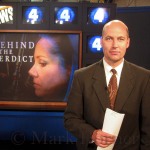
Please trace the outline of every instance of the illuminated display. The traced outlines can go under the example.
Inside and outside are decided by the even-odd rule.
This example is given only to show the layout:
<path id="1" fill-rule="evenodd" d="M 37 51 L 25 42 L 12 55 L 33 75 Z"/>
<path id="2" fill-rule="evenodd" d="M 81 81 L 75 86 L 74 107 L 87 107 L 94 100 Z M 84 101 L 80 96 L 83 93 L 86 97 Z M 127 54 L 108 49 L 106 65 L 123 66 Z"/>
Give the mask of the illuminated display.
<path id="1" fill-rule="evenodd" d="M 101 36 L 89 36 L 88 39 L 88 48 L 90 52 L 94 53 L 98 53 L 102 52 L 102 47 L 100 43 Z"/>
<path id="2" fill-rule="evenodd" d="M 55 24 L 63 24 L 76 23 L 77 17 L 76 19 L 76 14 L 77 10 L 71 7 L 60 7 L 62 8 L 56 7 L 55 10 Z"/>
<path id="3" fill-rule="evenodd" d="M 0 24 L 13 24 L 13 7 L 11 6 L 0 6 Z"/>
<path id="4" fill-rule="evenodd" d="M 104 8 L 101 8 L 97 7 L 99 8 L 89 8 L 88 15 L 88 23 L 97 24 L 105 24 L 109 19 L 109 13 L 108 9 Z"/>
<path id="5" fill-rule="evenodd" d="M 44 23 L 44 7 L 37 7 L 32 6 L 28 7 L 24 7 L 23 12 L 23 24 L 40 24 Z"/>

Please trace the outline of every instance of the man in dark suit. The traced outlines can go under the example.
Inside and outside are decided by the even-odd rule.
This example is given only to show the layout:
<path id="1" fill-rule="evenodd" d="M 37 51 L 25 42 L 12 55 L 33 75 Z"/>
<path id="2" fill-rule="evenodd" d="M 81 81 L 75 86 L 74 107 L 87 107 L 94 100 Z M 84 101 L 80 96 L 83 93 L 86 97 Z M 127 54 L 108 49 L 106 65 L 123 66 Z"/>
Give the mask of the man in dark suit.
<path id="1" fill-rule="evenodd" d="M 64 124 L 66 129 L 74 135 L 77 139 L 77 150 L 96 150 L 98 146 L 102 148 L 107 148 L 110 144 L 115 144 L 113 150 L 150 150 L 150 71 L 129 62 L 124 59 L 124 57 L 126 50 L 130 45 L 130 41 L 128 28 L 122 21 L 114 20 L 107 23 L 104 27 L 102 33 L 101 46 L 102 44 L 104 56 L 103 59 L 96 63 L 86 67 L 80 69 L 75 72 L 71 90 L 68 99 L 67 107 L 64 114 Z M 125 116 L 118 136 L 116 138 L 115 136 L 102 131 L 102 129 L 106 108 L 110 108 L 109 93 L 107 89 L 111 75 L 110 69 L 116 69 L 117 73 L 117 85 L 118 89 L 113 110 L 119 113 L 125 114 Z"/>

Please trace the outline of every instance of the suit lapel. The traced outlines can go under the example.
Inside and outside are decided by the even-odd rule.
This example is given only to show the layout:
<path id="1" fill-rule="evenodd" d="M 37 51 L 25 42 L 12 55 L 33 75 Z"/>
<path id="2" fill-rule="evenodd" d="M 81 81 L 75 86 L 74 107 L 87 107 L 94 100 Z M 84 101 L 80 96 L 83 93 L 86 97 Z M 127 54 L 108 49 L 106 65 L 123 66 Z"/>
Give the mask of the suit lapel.
<path id="1" fill-rule="evenodd" d="M 134 84 L 133 80 L 134 81 L 133 75 L 129 66 L 127 62 L 125 61 L 123 69 L 121 75 L 119 87 L 116 100 L 115 105 L 115 111 L 119 112 L 123 107 L 126 101 L 127 101 L 130 94 L 133 88 L 133 82 Z"/>
<path id="2" fill-rule="evenodd" d="M 109 103 L 107 91 L 106 80 L 104 69 L 102 59 L 98 65 L 97 64 L 93 77 L 94 81 L 95 79 L 93 86 L 95 90 L 97 96 L 105 112 L 105 109 L 109 107 Z"/>
<path id="3" fill-rule="evenodd" d="M 123 107 L 133 89 L 134 81 L 134 75 L 133 75 L 131 70 L 127 61 L 125 61 L 124 64 L 124 66 L 122 70 L 120 81 L 119 87 L 116 99 L 115 106 L 115 111 L 120 112 L 120 111 Z M 94 73 L 93 78 L 95 80 L 93 86 L 95 90 L 97 96 L 105 112 L 105 109 L 110 107 L 108 94 L 107 91 L 106 79 L 104 69 L 102 59 L 97 66 Z"/>

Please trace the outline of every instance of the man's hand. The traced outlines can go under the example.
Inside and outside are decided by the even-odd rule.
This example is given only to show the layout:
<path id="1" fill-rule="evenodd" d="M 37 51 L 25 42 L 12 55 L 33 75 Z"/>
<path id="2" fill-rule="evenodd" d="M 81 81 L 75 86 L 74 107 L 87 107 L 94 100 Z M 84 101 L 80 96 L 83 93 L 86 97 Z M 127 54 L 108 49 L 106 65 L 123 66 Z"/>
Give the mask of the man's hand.
<path id="1" fill-rule="evenodd" d="M 103 130 L 95 130 L 92 135 L 92 139 L 97 146 L 104 148 L 110 145 L 115 142 L 116 138 L 115 136 L 102 131 Z"/>

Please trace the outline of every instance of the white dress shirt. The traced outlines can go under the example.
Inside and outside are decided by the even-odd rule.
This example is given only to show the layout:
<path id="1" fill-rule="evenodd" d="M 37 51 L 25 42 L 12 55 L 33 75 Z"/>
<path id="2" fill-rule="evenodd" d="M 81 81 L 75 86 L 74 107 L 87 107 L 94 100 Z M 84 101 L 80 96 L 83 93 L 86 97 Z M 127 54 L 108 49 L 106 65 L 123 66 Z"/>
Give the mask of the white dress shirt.
<path id="1" fill-rule="evenodd" d="M 115 69 L 117 71 L 116 75 L 117 79 L 117 85 L 119 88 L 120 78 L 121 74 L 124 62 L 124 58 L 121 64 L 114 68 L 111 67 L 104 59 L 103 57 L 103 61 L 105 73 L 107 86 L 108 86 L 110 78 L 111 78 L 112 74 L 111 69 Z"/>

